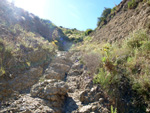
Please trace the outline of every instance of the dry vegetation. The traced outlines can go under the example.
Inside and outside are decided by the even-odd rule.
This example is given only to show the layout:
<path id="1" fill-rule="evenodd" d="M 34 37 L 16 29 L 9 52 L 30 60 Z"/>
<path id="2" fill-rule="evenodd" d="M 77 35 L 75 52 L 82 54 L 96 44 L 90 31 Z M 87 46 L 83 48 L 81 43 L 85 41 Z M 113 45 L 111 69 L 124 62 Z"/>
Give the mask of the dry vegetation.
<path id="1" fill-rule="evenodd" d="M 150 93 L 150 59 L 149 55 L 150 51 L 150 38 L 146 31 L 147 30 L 139 30 L 132 33 L 121 43 L 116 42 L 115 44 L 103 43 L 99 44 L 95 42 L 91 42 L 92 37 L 86 37 L 81 45 L 73 49 L 82 51 L 83 57 L 81 60 L 88 68 L 89 72 L 91 72 L 91 76 L 93 76 L 93 82 L 97 84 L 101 84 L 106 91 L 112 94 L 116 98 L 124 98 L 121 93 L 127 91 L 136 92 L 136 94 L 142 96 L 143 100 L 139 100 L 141 101 L 140 103 L 134 100 L 135 99 L 131 100 L 136 107 L 140 105 L 139 109 L 144 110 L 145 110 L 145 106 L 144 103 L 149 101 Z M 126 87 L 121 90 L 123 91 L 120 91 L 120 87 L 122 87 L 124 86 Z M 127 95 L 130 96 L 134 94 L 132 94 Z"/>
<path id="2" fill-rule="evenodd" d="M 12 73 L 18 72 L 21 70 L 25 70 L 31 68 L 29 67 L 33 67 L 46 64 L 46 62 L 49 62 L 57 49 L 58 48 L 56 44 L 58 42 L 54 40 L 55 41 L 50 42 L 42 37 L 31 32 L 28 32 L 25 30 L 19 25 L 15 25 L 14 27 L 8 27 L 9 31 L 11 31 L 11 33 L 7 35 L 0 37 L 0 76 L 14 74 Z M 4 27 L 5 31 L 7 28 Z M 14 34 L 16 35 L 11 35 Z"/>

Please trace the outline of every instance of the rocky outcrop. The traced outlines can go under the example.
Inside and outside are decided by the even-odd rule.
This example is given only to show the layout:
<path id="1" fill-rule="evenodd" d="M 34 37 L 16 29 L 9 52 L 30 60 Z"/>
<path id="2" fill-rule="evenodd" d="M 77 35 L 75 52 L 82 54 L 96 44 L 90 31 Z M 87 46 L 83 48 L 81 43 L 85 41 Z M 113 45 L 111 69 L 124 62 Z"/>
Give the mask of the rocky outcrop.
<path id="1" fill-rule="evenodd" d="M 32 68 L 28 71 L 23 74 L 19 75 L 16 77 L 11 81 L 10 80 L 10 84 L 13 84 L 12 87 L 15 91 L 16 90 L 20 91 L 30 87 L 36 83 L 37 83 L 40 77 L 41 76 L 42 76 L 43 69 L 40 67 L 38 68 Z"/>
<path id="2" fill-rule="evenodd" d="M 32 112 L 39 113 L 57 113 L 54 110 L 49 107 L 49 102 L 40 98 L 34 98 L 29 95 L 31 94 L 26 94 L 28 95 L 23 95 L 19 97 L 19 99 L 11 103 L 12 102 L 8 103 L 6 103 L 10 106 L 5 108 L 1 110 L 0 111 L 2 113 L 18 113 L 16 112 L 23 113 L 34 113 Z M 5 103 L 1 103 L 1 107 L 0 108 L 4 107 L 7 104 Z"/>
<path id="3" fill-rule="evenodd" d="M 96 102 L 92 103 L 88 105 L 86 105 L 80 108 L 76 113 L 109 113 L 109 110 L 101 105 L 99 102 Z"/>
<path id="4" fill-rule="evenodd" d="M 65 98 L 67 97 L 68 87 L 65 83 L 66 82 L 60 81 L 58 81 L 54 79 L 52 81 L 52 79 L 50 80 L 45 80 L 44 82 L 37 84 L 34 85 L 31 90 L 31 96 L 35 97 L 39 97 L 41 98 L 49 101 L 49 107 L 54 109 L 56 111 L 57 108 L 57 112 L 58 113 L 58 111 L 60 113 L 65 110 L 63 110 L 63 109 Z M 58 110 L 59 108 L 59 111 Z"/>
<path id="5" fill-rule="evenodd" d="M 76 53 L 72 55 L 70 59 L 72 60 L 73 64 L 70 69 L 67 76 L 66 81 L 68 83 L 69 89 L 68 94 L 68 98 L 66 99 L 65 108 L 65 112 L 68 113 L 88 113 L 93 112 L 98 113 L 98 112 L 102 113 L 106 113 L 109 112 L 108 108 L 110 107 L 109 100 L 108 96 L 105 96 L 105 94 L 102 90 L 100 86 L 97 86 L 93 84 L 92 80 L 89 76 L 85 66 L 79 62 L 80 56 L 82 56 L 77 53 Z"/>
<path id="6" fill-rule="evenodd" d="M 12 96 L 10 95 L 14 93 L 13 92 L 17 91 L 22 92 L 27 89 L 31 87 L 32 85 L 36 84 L 39 80 L 40 76 L 42 76 L 43 69 L 40 67 L 36 68 L 32 68 L 29 70 L 23 73 L 24 74 L 19 74 L 14 77 L 12 75 L 8 76 L 1 76 L 0 81 L 1 79 L 0 90 L 0 99 L 2 99 L 8 96 Z"/>
<path id="7" fill-rule="evenodd" d="M 58 51 L 56 58 L 54 59 L 53 60 L 46 70 L 44 74 L 45 79 L 54 79 L 61 80 L 65 80 L 65 79 L 70 68 L 72 64 L 71 60 L 69 60 L 69 56 L 72 54 L 70 53 L 63 52 L 59 53 Z"/>
<path id="8" fill-rule="evenodd" d="M 110 108 L 109 101 L 108 97 L 106 96 L 105 95 L 100 86 L 95 86 L 93 83 L 91 78 L 89 78 L 86 69 L 84 65 L 80 64 L 78 60 L 79 56 L 77 58 L 75 54 L 64 52 L 58 52 L 57 56 L 53 60 L 44 73 L 43 77 L 44 77 L 43 81 L 41 82 L 36 83 L 37 79 L 35 78 L 40 78 L 41 73 L 40 68 L 30 70 L 29 73 L 15 78 L 13 82 L 19 82 L 16 80 L 21 80 L 20 86 L 20 88 L 18 84 L 12 86 L 15 88 L 19 90 L 23 89 L 27 87 L 31 87 L 30 93 L 28 92 L 23 92 L 20 95 L 17 91 L 11 101 L 10 100 L 2 102 L 0 108 L 0 112 L 8 112 L 17 113 L 15 112 L 30 113 L 35 112 L 39 113 L 43 112 L 44 113 L 83 113 L 96 112 L 105 113 L 109 112 L 108 108 Z M 32 79 L 36 80 L 31 84 Z M 24 83 L 28 82 L 27 85 Z M 39 75 L 36 74 L 38 73 Z M 26 76 L 29 75 L 31 76 Z"/>

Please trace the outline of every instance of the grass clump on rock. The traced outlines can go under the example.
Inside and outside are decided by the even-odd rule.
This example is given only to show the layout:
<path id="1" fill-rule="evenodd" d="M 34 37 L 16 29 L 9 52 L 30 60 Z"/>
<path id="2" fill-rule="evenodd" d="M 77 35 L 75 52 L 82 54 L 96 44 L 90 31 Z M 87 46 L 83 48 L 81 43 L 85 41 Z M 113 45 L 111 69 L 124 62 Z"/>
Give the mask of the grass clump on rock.
<path id="1" fill-rule="evenodd" d="M 128 7 L 129 9 L 133 9 L 136 8 L 137 5 L 136 0 L 133 0 L 128 2 Z"/>

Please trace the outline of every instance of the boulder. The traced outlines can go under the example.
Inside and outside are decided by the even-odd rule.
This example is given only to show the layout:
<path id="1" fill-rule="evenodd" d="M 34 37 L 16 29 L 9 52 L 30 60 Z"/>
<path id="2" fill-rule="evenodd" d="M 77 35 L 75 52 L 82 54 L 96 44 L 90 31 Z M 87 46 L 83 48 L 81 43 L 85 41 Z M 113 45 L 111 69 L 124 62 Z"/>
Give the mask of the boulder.
<path id="1" fill-rule="evenodd" d="M 6 109 L 0 110 L 0 113 L 9 113 L 7 112 L 12 113 L 34 113 L 32 112 L 37 113 L 55 113 L 55 109 L 54 111 L 53 109 L 50 105 L 48 101 L 38 98 L 32 98 L 29 94 L 27 95 L 21 96 L 19 99 L 14 101 L 15 102 L 10 103 L 9 107 L 4 108 Z"/>
<path id="2" fill-rule="evenodd" d="M 90 90 L 88 89 L 81 92 L 79 97 L 80 101 L 84 104 L 86 104 L 98 101 L 101 100 L 99 99 L 104 97 L 104 94 L 100 88 L 100 86 L 95 86 Z"/>
<path id="3" fill-rule="evenodd" d="M 0 78 L 1 81 L 0 86 L 0 100 L 6 98 L 4 97 L 9 97 L 7 96 L 12 97 L 10 96 L 14 94 L 13 93 L 17 91 L 22 92 L 29 88 L 33 85 L 37 83 L 39 80 L 40 76 L 42 76 L 43 68 L 39 67 L 35 68 L 31 68 L 31 69 L 26 71 L 25 73 L 21 74 L 14 75 L 16 76 L 12 78 L 6 75 L 6 76 Z"/>
<path id="4" fill-rule="evenodd" d="M 49 100 L 50 103 L 53 108 L 58 109 L 61 111 L 63 111 L 63 108 L 65 100 L 67 96 L 68 89 L 68 85 L 64 82 L 59 80 L 53 79 L 49 80 L 45 80 L 44 82 L 36 84 L 33 86 L 30 93 L 31 93 L 31 96 L 35 97 L 39 97 L 46 100 Z"/>
<path id="5" fill-rule="evenodd" d="M 89 113 L 91 111 L 92 107 L 91 105 L 85 105 L 87 106 L 82 106 L 84 107 L 80 108 L 79 113 Z"/>
<path id="6" fill-rule="evenodd" d="M 68 73 L 68 76 L 78 76 L 82 74 L 84 70 L 83 68 L 83 64 L 79 63 L 81 62 L 77 62 L 75 63 L 74 63 Z"/>
<path id="7" fill-rule="evenodd" d="M 70 68 L 70 66 L 68 65 L 57 63 L 51 63 L 50 65 L 46 70 L 44 75 L 46 79 L 51 79 L 64 80 L 66 76 L 66 75 L 68 72 Z"/>
<path id="8" fill-rule="evenodd" d="M 24 73 L 25 74 L 21 74 L 17 76 L 12 80 L 11 79 L 10 84 L 14 91 L 15 90 L 20 91 L 30 87 L 35 84 L 39 81 L 40 76 L 42 76 L 43 68 L 39 67 L 37 68 L 32 68 Z"/>
<path id="9" fill-rule="evenodd" d="M 41 50 L 36 50 L 38 51 L 30 52 L 28 53 L 27 57 L 28 61 L 31 61 L 33 63 L 37 63 L 41 61 L 45 61 L 47 59 L 47 55 L 49 55 L 45 52 L 47 51 Z"/>
<path id="10" fill-rule="evenodd" d="M 78 109 L 75 113 L 109 113 L 110 111 L 104 106 L 103 106 L 97 102 L 92 102 L 94 103 L 91 103 L 87 105 L 85 105 Z"/>
<path id="11" fill-rule="evenodd" d="M 60 95 L 65 96 L 67 95 L 68 87 L 68 86 L 65 82 L 54 79 L 50 79 L 52 80 L 45 80 L 44 82 L 36 84 L 31 88 L 31 95 L 34 96 L 40 97 L 43 98 L 52 100 L 50 99 L 53 98 L 54 95 Z M 52 98 L 49 98 L 50 97 Z"/>

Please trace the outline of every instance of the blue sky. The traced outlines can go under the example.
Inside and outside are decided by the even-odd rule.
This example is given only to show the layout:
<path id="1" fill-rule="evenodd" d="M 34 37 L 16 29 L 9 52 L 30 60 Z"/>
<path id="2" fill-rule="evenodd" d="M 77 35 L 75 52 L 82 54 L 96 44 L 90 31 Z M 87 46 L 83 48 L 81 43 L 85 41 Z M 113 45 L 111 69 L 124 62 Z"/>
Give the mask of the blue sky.
<path id="1" fill-rule="evenodd" d="M 14 0 L 15 1 L 15 5 L 24 9 L 40 17 L 41 18 L 48 19 L 58 26 L 62 26 L 68 28 L 76 28 L 80 30 L 85 30 L 89 28 L 94 29 L 96 28 L 97 24 L 97 18 L 101 16 L 101 14 L 104 9 L 104 7 L 110 8 L 114 8 L 113 7 L 121 2 L 121 0 Z M 12 0 L 8 0 L 11 1 L 13 1 Z"/>

